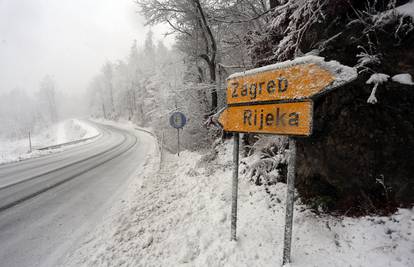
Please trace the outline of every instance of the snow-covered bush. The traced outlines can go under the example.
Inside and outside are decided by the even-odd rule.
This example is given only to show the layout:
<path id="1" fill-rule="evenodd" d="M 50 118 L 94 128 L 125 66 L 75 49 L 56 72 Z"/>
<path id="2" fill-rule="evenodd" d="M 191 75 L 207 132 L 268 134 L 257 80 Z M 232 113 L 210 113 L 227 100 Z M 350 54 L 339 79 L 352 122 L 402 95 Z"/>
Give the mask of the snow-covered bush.
<path id="1" fill-rule="evenodd" d="M 286 180 L 286 163 L 287 157 L 286 148 L 288 144 L 288 138 L 281 136 L 275 136 L 261 135 L 257 137 L 257 141 L 253 144 L 250 151 L 251 155 L 242 159 L 241 164 L 242 167 L 241 172 L 245 174 L 247 178 L 257 185 L 269 185 Z"/>

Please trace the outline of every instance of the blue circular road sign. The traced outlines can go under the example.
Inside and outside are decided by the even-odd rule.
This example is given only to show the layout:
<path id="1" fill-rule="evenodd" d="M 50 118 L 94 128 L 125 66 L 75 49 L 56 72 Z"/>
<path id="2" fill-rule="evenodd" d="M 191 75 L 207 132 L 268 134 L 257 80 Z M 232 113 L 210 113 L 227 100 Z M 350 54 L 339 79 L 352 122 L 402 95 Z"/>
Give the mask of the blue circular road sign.
<path id="1" fill-rule="evenodd" d="M 184 114 L 180 112 L 174 112 L 170 117 L 170 124 L 173 128 L 180 129 L 184 127 L 186 123 L 186 119 L 187 120 Z"/>

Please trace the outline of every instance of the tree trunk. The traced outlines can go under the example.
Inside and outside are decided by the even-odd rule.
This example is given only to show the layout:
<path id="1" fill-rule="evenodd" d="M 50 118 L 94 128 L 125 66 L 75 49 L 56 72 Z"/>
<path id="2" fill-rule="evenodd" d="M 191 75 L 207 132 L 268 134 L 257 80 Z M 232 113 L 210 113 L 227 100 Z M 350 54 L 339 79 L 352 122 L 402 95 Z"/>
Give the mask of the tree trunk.
<path id="1" fill-rule="evenodd" d="M 105 107 L 105 106 L 102 102 L 102 110 L 104 119 L 107 119 Z"/>
<path id="2" fill-rule="evenodd" d="M 134 89 L 132 90 L 133 96 L 133 111 L 134 113 L 137 109 L 136 104 L 136 93 Z"/>
<path id="3" fill-rule="evenodd" d="M 112 81 L 109 81 L 110 85 L 109 83 L 110 95 L 111 109 L 112 115 L 112 117 L 115 112 L 114 99 L 113 94 L 113 90 Z"/>
<path id="4" fill-rule="evenodd" d="M 211 113 L 213 114 L 217 111 L 218 101 L 217 87 L 216 76 L 216 66 L 215 62 L 211 62 L 209 66 L 210 76 L 211 83 L 213 87 L 211 90 L 211 97 L 212 101 L 211 108 Z"/>
<path id="5" fill-rule="evenodd" d="M 211 107 L 211 113 L 214 114 L 217 110 L 218 101 L 216 75 L 216 64 L 217 46 L 215 38 L 213 34 L 206 18 L 206 15 L 199 0 L 194 0 L 195 5 L 199 13 L 200 17 L 200 22 L 204 38 L 207 42 L 206 47 L 206 54 L 201 56 L 207 63 L 209 67 L 210 75 L 210 81 L 214 86 L 211 91 L 212 104 Z"/>

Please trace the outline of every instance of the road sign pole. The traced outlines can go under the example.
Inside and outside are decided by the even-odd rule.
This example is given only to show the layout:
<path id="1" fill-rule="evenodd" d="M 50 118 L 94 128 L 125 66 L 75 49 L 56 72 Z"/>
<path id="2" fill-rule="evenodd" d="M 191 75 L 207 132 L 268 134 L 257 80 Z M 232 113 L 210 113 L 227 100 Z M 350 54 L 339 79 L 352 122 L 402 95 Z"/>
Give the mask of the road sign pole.
<path id="1" fill-rule="evenodd" d="M 29 153 L 33 152 L 32 151 L 32 148 L 31 135 L 30 131 L 28 132 L 29 146 Z"/>
<path id="2" fill-rule="evenodd" d="M 231 218 L 231 240 L 236 241 L 237 216 L 237 211 L 238 189 L 238 178 L 239 156 L 239 133 L 234 133 L 233 162 L 234 166 L 233 167 L 232 191 L 232 197 Z"/>
<path id="3" fill-rule="evenodd" d="M 179 129 L 178 127 L 177 130 L 177 153 L 179 157 L 180 151 L 180 141 L 179 136 L 180 138 Z"/>
<path id="4" fill-rule="evenodd" d="M 159 170 L 163 169 L 162 168 L 163 160 L 164 156 L 163 158 L 164 142 L 164 130 L 162 133 L 160 148 L 160 159 Z"/>
<path id="5" fill-rule="evenodd" d="M 289 151 L 290 149 L 288 165 L 287 182 L 287 194 L 286 203 L 285 224 L 284 237 L 283 260 L 283 265 L 284 265 L 290 262 L 291 251 L 292 233 L 293 220 L 294 204 L 294 186 L 295 180 L 296 150 L 296 141 L 292 136 L 289 140 Z"/>

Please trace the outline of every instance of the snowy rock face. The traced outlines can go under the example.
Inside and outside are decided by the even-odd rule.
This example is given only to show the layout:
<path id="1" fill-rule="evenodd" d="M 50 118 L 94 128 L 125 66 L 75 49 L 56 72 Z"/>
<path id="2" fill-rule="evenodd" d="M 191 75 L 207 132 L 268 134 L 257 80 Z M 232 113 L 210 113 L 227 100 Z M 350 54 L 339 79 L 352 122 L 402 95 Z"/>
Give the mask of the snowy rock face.
<path id="1" fill-rule="evenodd" d="M 286 39 L 289 31 L 289 11 L 284 15 L 279 12 L 272 14 L 272 21 L 278 21 L 277 25 L 269 27 L 266 39 L 252 50 L 256 55 L 256 65 L 260 66 L 295 57 L 293 44 L 298 43 L 296 51 L 306 53 L 317 48 L 319 55 L 329 60 L 335 60 L 345 65 L 358 67 L 359 74 L 357 80 L 320 98 L 315 100 L 314 123 L 314 134 L 309 138 L 299 138 L 297 144 L 297 187 L 302 198 L 310 204 L 320 202 L 332 210 L 345 212 L 349 215 L 392 210 L 397 206 L 411 206 L 414 202 L 414 114 L 414 92 L 411 85 L 407 84 L 407 77 L 394 76 L 403 73 L 414 75 L 414 31 L 408 31 L 414 25 L 411 17 L 397 17 L 397 12 L 384 16 L 391 1 L 378 1 L 376 6 L 367 11 L 368 1 L 351 0 L 351 5 L 345 1 L 329 0 L 321 9 L 324 16 L 308 27 L 299 41 L 292 34 L 292 46 L 282 54 L 276 54 L 281 41 Z M 376 82 L 377 86 L 375 94 L 376 105 L 366 103 Z M 408 1 L 396 1 L 397 6 Z M 377 75 L 372 77 L 372 73 L 382 73 L 386 75 Z M 370 60 L 361 61 L 361 56 Z M 304 21 L 308 21 L 304 11 Z M 362 13 L 365 20 L 360 20 Z"/>

